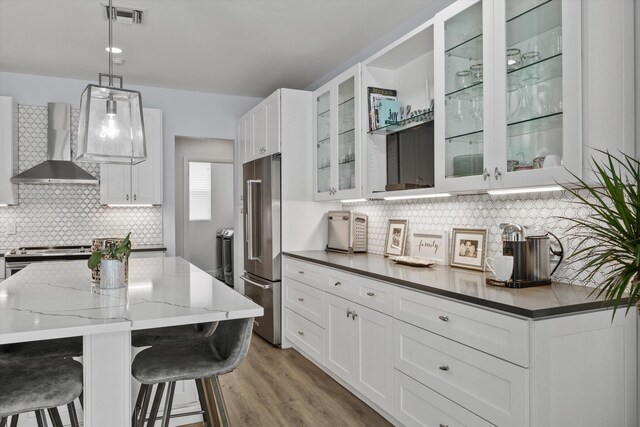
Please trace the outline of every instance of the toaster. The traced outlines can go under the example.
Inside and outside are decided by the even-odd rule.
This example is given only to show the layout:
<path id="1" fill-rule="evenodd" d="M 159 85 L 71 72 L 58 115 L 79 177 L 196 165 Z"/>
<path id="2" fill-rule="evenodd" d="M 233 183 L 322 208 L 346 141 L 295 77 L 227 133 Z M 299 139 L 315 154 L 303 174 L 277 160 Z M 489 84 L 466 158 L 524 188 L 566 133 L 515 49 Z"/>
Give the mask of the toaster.
<path id="1" fill-rule="evenodd" d="M 367 215 L 359 213 L 355 213 L 347 211 L 328 211 L 328 239 L 327 250 L 350 253 L 367 251 L 367 224 L 368 222 Z"/>

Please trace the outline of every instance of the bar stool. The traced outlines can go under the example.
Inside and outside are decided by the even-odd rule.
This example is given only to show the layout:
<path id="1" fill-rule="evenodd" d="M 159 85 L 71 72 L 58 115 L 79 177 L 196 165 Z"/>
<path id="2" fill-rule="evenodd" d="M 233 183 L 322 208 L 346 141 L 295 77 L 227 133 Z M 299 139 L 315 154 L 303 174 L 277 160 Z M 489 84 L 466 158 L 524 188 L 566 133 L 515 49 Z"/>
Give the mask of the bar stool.
<path id="1" fill-rule="evenodd" d="M 142 347 L 151 346 L 204 338 L 211 336 L 215 332 L 218 322 L 209 322 L 207 323 L 182 325 L 159 328 L 154 328 L 142 330 L 134 330 L 131 334 L 132 347 Z"/>
<path id="2" fill-rule="evenodd" d="M 25 360 L 37 358 L 64 358 L 81 357 L 83 352 L 83 337 L 72 337 L 70 338 L 54 339 L 28 342 L 0 345 L 0 360 L 4 359 L 17 360 Z"/>
<path id="3" fill-rule="evenodd" d="M 132 364 L 132 374 L 142 384 L 133 413 L 132 426 L 143 427 L 154 384 L 158 384 L 148 420 L 148 426 L 153 426 L 158 418 L 158 412 L 165 387 L 167 387 L 167 394 L 162 421 L 162 427 L 168 426 L 171 415 L 171 408 L 176 381 L 187 380 L 195 380 L 202 411 L 192 413 L 202 414 L 208 426 L 218 425 L 229 426 L 229 420 L 218 378 L 218 376 L 228 373 L 238 367 L 247 354 L 250 344 L 253 322 L 253 318 L 228 320 L 220 322 L 215 332 L 208 338 L 171 344 L 159 345 L 143 350 L 135 358 Z"/>
<path id="4" fill-rule="evenodd" d="M 81 394 L 83 385 L 83 367 L 79 362 L 69 359 L 51 359 L 50 358 L 27 361 L 0 361 L 0 427 L 4 427 L 11 416 L 11 427 L 17 425 L 19 414 L 35 411 L 38 427 L 46 426 L 44 409 L 47 410 L 54 426 L 59 427 L 63 426 L 57 407 L 66 405 L 68 407 L 71 426 L 75 427 L 79 425 L 73 401 Z"/>

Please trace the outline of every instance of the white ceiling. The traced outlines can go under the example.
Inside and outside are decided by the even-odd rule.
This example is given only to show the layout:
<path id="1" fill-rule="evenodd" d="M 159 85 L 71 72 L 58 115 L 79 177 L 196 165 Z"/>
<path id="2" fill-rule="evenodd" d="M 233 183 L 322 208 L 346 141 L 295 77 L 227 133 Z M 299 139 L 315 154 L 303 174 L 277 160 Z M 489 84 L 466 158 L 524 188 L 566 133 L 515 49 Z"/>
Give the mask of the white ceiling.
<path id="1" fill-rule="evenodd" d="M 125 85 L 131 84 L 193 90 L 217 93 L 263 97 L 279 87 L 304 89 L 418 13 L 443 7 L 443 0 L 130 0 L 115 0 L 114 5 L 145 10 L 145 21 L 143 25 L 114 24 L 114 45 L 123 48 L 124 66 L 114 66 L 114 74 L 123 74 Z M 108 43 L 108 24 L 103 6 L 108 0 L 0 0 L 0 71 L 64 77 L 95 81 L 99 72 L 108 73 L 108 57 L 104 49 Z"/>

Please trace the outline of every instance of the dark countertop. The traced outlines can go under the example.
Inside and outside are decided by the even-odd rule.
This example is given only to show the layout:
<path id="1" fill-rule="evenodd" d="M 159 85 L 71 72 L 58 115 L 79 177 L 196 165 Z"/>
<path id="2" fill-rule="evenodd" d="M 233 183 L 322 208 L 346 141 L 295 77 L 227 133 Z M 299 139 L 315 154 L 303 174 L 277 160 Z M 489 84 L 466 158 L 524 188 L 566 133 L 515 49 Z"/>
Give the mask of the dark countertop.
<path id="1" fill-rule="evenodd" d="M 167 250 L 166 246 L 160 245 L 156 245 L 150 244 L 148 245 L 138 245 L 132 246 L 132 252 L 144 252 L 159 251 L 166 252 Z"/>
<path id="2" fill-rule="evenodd" d="M 364 253 L 360 254 L 345 254 L 320 251 L 309 251 L 283 252 L 289 257 L 327 266 L 379 280 L 491 308 L 510 313 L 536 319 L 552 316 L 605 308 L 611 304 L 590 294 L 594 289 L 583 286 L 554 282 L 550 285 L 519 289 L 511 289 L 486 285 L 484 277 L 494 277 L 489 273 L 437 265 L 428 268 L 399 265 L 381 255 Z M 624 298 L 621 305 L 628 301 Z"/>

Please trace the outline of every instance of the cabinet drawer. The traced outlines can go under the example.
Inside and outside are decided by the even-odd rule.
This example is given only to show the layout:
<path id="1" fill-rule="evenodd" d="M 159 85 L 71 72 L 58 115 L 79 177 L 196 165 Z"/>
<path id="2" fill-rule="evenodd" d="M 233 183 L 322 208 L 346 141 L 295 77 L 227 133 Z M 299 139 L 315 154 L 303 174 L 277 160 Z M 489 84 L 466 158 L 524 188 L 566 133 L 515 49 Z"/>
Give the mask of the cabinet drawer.
<path id="1" fill-rule="evenodd" d="M 458 427 L 489 427 L 493 425 L 418 382 L 399 371 L 395 369 L 394 374 L 394 417 L 407 427 L 428 427 L 435 426 Z"/>
<path id="2" fill-rule="evenodd" d="M 316 360 L 320 364 L 324 365 L 325 349 L 324 345 L 325 339 L 325 333 L 324 329 L 287 308 L 284 308 L 284 321 L 283 325 L 285 337 L 296 347 L 303 351 L 309 356 Z"/>
<path id="3" fill-rule="evenodd" d="M 322 290 L 324 290 L 324 283 L 322 271 L 322 267 L 313 264 L 300 261 L 285 257 L 283 259 L 283 275 L 290 278 Z"/>
<path id="4" fill-rule="evenodd" d="M 324 308 L 325 296 L 325 292 L 286 277 L 283 277 L 283 296 L 284 306 L 322 327 L 325 327 L 325 312 Z"/>
<path id="5" fill-rule="evenodd" d="M 341 272 L 336 270 L 328 270 L 329 280 L 326 288 L 327 292 L 331 293 L 362 305 L 389 315 L 392 313 L 392 291 L 393 285 L 387 284 L 360 276 Z"/>
<path id="6" fill-rule="evenodd" d="M 394 317 L 419 327 L 512 362 L 524 367 L 529 367 L 529 321 L 456 302 L 419 292 L 398 287 L 394 287 L 393 308 Z"/>
<path id="7" fill-rule="evenodd" d="M 400 321 L 394 320 L 394 367 L 449 399 L 494 424 L 503 426 L 528 426 L 527 412 L 528 392 L 528 370 L 500 359 Z"/>

